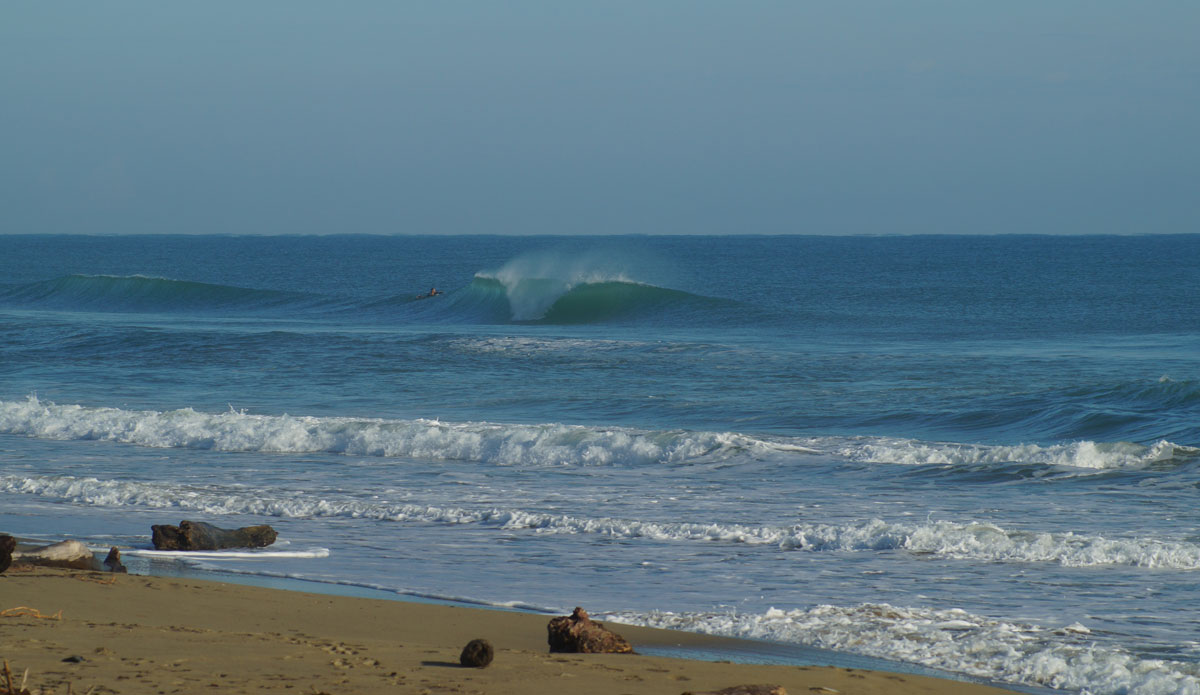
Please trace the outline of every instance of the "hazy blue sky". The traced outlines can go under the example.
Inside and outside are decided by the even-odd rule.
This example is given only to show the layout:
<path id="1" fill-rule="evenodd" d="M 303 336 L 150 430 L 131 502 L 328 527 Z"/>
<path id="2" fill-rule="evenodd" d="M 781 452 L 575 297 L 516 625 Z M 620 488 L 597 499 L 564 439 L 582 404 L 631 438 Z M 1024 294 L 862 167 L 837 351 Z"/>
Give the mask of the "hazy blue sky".
<path id="1" fill-rule="evenodd" d="M 316 2 L 284 0 L 245 2 L 8 2 L 0 10 L 0 233 L 1004 233 L 1200 232 L 1200 3 L 1195 0 L 706 2 L 702 1 Z"/>

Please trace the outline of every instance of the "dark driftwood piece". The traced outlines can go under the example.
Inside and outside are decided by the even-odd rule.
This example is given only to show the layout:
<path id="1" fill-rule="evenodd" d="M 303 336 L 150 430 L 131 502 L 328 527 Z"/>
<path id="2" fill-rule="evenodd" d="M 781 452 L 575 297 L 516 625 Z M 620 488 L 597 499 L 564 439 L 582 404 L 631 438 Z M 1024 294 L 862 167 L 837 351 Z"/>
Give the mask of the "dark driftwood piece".
<path id="1" fill-rule="evenodd" d="M 223 529 L 206 523 L 183 520 L 178 526 L 166 525 L 152 525 L 152 542 L 157 550 L 214 550 L 232 548 L 248 548 L 265 547 L 274 543 L 277 537 L 276 531 L 268 525 L 245 527 L 233 530 Z"/>
<path id="2" fill-rule="evenodd" d="M 120 558 L 120 553 L 117 547 L 112 546 L 106 558 L 103 562 L 104 566 L 111 572 L 116 573 L 127 573 L 127 569 L 123 564 Z"/>
<path id="3" fill-rule="evenodd" d="M 2 573 L 12 564 L 12 554 L 16 547 L 16 539 L 10 535 L 4 534 L 0 534 L 0 573 Z"/>
<path id="4" fill-rule="evenodd" d="M 487 666 L 492 662 L 494 654 L 494 650 L 491 644 L 485 639 L 474 639 L 467 644 L 462 651 L 460 657 L 460 664 L 465 667 L 472 667 L 483 668 Z"/>
<path id="5" fill-rule="evenodd" d="M 585 610 L 577 606 L 572 615 L 553 618 L 547 624 L 550 652 L 591 653 L 634 653 L 631 645 L 621 636 L 605 628 L 599 623 L 592 621 Z"/>

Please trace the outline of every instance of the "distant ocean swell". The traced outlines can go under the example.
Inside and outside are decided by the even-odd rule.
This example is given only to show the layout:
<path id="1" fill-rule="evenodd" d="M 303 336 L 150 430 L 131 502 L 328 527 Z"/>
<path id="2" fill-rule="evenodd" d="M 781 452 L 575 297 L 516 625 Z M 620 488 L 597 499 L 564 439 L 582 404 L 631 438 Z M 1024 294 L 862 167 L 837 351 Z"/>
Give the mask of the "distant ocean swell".
<path id="1" fill-rule="evenodd" d="M 614 538 L 680 542 L 722 542 L 775 547 L 785 551 L 830 552 L 900 551 L 955 560 L 1024 563 L 1052 563 L 1073 567 L 1116 565 L 1151 569 L 1200 570 L 1200 545 L 1191 542 L 1148 538 L 1109 538 L 1093 535 L 1004 529 L 994 524 L 935 521 L 923 523 L 898 523 L 875 519 L 842 525 L 803 523 L 787 526 L 764 526 L 710 522 L 674 522 L 585 517 L 517 509 L 479 508 L 366 501 L 352 497 L 281 491 L 183 486 L 60 476 L 9 476 L 0 477 L 0 492 L 29 495 L 96 506 L 170 508 L 214 514 L 258 515 L 286 518 L 354 518 L 453 525 L 481 525 L 509 529 L 526 529 L 541 533 L 601 535 Z"/>
<path id="2" fill-rule="evenodd" d="M 233 409 L 222 413 L 199 412 L 189 408 L 170 411 L 141 411 L 49 403 L 32 396 L 20 401 L 0 401 L 0 433 L 56 440 L 103 440 L 159 448 L 186 448 L 236 452 L 325 453 L 383 457 L 471 461 L 500 465 L 557 466 L 675 464 L 704 463 L 734 459 L 804 461 L 814 456 L 877 464 L 930 465 L 989 469 L 1012 464 L 1099 470 L 1136 469 L 1151 465 L 1182 465 L 1200 460 L 1200 449 L 1161 441 L 1149 446 L 1127 442 L 1100 443 L 1087 441 L 1050 445 L 991 446 L 873 437 L 788 437 L 680 430 L 657 430 L 553 424 L 529 425 L 490 423 L 247 414 Z"/>
<path id="3" fill-rule="evenodd" d="M 10 287 L 0 291 L 0 306 L 81 311 L 126 312 L 164 312 L 268 310 L 286 306 L 320 304 L 320 297 L 298 293 L 243 288 L 146 276 L 70 275 L 51 280 Z"/>
<path id="4" fill-rule="evenodd" d="M 798 643 L 952 670 L 984 678 L 1103 695 L 1200 694 L 1200 667 L 1195 663 L 1140 657 L 1125 649 L 1096 639 L 1091 630 L 1079 623 L 1057 628 L 996 620 L 956 609 L 944 610 L 892 606 L 887 604 L 863 604 L 856 606 L 818 606 L 811 609 L 785 611 L 772 608 L 763 614 L 715 613 L 616 613 L 605 616 L 615 622 L 746 638 Z"/>
<path id="5" fill-rule="evenodd" d="M 0 306 L 9 308 L 124 313 L 221 313 L 225 315 L 273 316 L 284 318 L 337 316 L 358 321 L 370 321 L 418 318 L 423 321 L 488 324 L 534 322 L 554 324 L 577 324 L 636 319 L 650 315 L 659 318 L 671 313 L 694 317 L 735 303 L 635 281 L 621 274 L 588 273 L 570 277 L 521 277 L 508 272 L 480 273 L 465 287 L 447 290 L 439 297 L 408 294 L 366 297 L 324 296 L 310 293 L 264 290 L 146 276 L 73 275 L 0 289 Z"/>

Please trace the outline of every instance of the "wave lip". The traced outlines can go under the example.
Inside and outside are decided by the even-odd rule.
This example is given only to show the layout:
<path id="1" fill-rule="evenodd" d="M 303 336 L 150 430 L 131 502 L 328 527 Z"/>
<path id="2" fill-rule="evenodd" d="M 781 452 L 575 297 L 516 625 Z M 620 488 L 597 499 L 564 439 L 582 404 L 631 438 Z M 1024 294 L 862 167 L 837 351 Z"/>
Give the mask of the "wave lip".
<path id="1" fill-rule="evenodd" d="M 1193 695 L 1200 692 L 1200 664 L 1142 658 L 1117 645 L 1103 644 L 1094 639 L 1085 625 L 1075 624 L 1053 628 L 974 615 L 960 609 L 915 608 L 866 603 L 854 607 L 822 605 L 809 609 L 783 610 L 772 608 L 762 614 L 718 613 L 615 613 L 604 616 L 613 622 L 734 637 L 801 644 L 923 665 L 998 681 L 1093 693 L 1099 695 L 1179 693 Z"/>
<path id="2" fill-rule="evenodd" d="M 150 312 L 192 312 L 245 310 L 267 310 L 287 305 L 320 304 L 320 298 L 300 293 L 253 289 L 140 275 L 123 276 L 101 275 L 70 275 L 51 280 L 32 283 L 15 287 L 0 293 L 0 304 L 21 307 L 46 309 L 127 313 Z"/>
<path id="3" fill-rule="evenodd" d="M 520 322 L 534 322 L 552 324 L 582 324 L 618 320 L 634 319 L 667 311 L 700 311 L 720 305 L 722 301 L 681 291 L 638 282 L 619 275 L 611 277 L 597 276 L 586 279 L 563 280 L 554 278 L 513 278 L 478 272 L 463 296 L 456 296 L 454 303 L 460 307 L 486 307 L 499 318 Z"/>

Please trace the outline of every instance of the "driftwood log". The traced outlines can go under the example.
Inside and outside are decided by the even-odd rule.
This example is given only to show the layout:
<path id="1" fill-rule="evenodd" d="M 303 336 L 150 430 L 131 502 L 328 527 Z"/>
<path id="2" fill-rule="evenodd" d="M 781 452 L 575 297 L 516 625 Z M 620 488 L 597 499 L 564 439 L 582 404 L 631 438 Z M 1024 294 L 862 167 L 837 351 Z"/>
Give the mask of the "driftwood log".
<path id="1" fill-rule="evenodd" d="M 128 571 L 121 561 L 119 549 L 115 547 L 111 547 L 108 554 L 102 564 L 111 572 L 116 573 L 127 573 Z"/>
<path id="2" fill-rule="evenodd" d="M 19 563 L 40 566 L 87 570 L 100 570 L 101 566 L 91 551 L 82 542 L 74 540 L 67 540 L 58 543 L 32 548 L 28 550 L 12 552 L 12 559 Z"/>
<path id="3" fill-rule="evenodd" d="M 233 548 L 250 548 L 265 547 L 274 543 L 278 533 L 268 525 L 253 526 L 230 530 L 217 527 L 207 523 L 184 520 L 178 526 L 166 525 L 152 525 L 152 543 L 157 550 L 215 550 Z"/>
<path id="4" fill-rule="evenodd" d="M 5 534 L 0 534 L 0 573 L 2 573 L 12 564 L 12 555 L 16 547 L 16 541 L 13 536 Z"/>
<path id="5" fill-rule="evenodd" d="M 551 619 L 547 626 L 550 652 L 587 653 L 634 653 L 631 645 L 621 636 L 605 628 L 599 623 L 592 621 L 585 610 L 577 606 L 571 616 L 564 616 Z"/>

